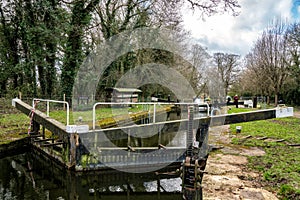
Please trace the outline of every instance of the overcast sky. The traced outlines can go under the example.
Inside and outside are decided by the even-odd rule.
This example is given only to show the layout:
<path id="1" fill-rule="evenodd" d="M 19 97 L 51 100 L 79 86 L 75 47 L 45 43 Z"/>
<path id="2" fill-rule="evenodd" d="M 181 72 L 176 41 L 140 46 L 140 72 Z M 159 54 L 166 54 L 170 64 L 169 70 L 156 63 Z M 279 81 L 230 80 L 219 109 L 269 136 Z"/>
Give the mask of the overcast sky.
<path id="1" fill-rule="evenodd" d="M 276 18 L 280 18 L 292 22 L 300 19 L 300 0 L 239 0 L 241 6 L 240 13 L 237 17 L 232 16 L 229 14 L 222 14 L 205 18 L 205 20 L 199 18 L 199 14 L 190 12 L 184 11 L 184 19 L 185 29 L 190 30 L 194 39 L 203 46 L 207 48 L 210 53 L 219 52 L 238 54 L 244 56 L 250 51 L 254 43 L 261 34 L 264 29 Z"/>

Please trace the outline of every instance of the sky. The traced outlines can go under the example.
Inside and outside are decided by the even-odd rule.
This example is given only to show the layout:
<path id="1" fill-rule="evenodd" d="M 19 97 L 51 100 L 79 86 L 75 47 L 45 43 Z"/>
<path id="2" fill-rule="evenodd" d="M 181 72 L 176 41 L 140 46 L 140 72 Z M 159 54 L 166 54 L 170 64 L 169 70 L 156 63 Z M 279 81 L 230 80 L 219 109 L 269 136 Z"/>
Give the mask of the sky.
<path id="1" fill-rule="evenodd" d="M 271 24 L 272 20 L 280 18 L 289 22 L 293 22 L 297 21 L 300 22 L 300 0 L 238 0 L 241 6 L 239 15 L 235 17 L 229 14 L 220 14 L 209 17 L 201 18 L 199 13 L 184 10 L 183 14 L 184 24 L 185 28 L 191 32 L 194 41 L 200 44 L 207 49 L 209 53 L 221 52 L 228 53 L 232 53 L 244 56 L 250 51 L 256 41 L 264 30 Z"/>

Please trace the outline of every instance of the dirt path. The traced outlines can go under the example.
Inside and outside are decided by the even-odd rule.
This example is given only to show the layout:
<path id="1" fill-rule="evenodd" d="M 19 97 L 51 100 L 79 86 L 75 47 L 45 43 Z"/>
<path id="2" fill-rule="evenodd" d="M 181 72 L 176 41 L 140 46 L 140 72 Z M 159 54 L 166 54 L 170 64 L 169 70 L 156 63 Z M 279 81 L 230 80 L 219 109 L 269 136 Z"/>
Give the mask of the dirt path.
<path id="1" fill-rule="evenodd" d="M 296 112 L 294 112 L 294 116 L 298 118 L 300 118 L 300 112 L 298 111 Z"/>
<path id="2" fill-rule="evenodd" d="M 261 188 L 261 184 L 257 181 L 260 175 L 260 174 L 250 171 L 245 167 L 248 162 L 246 156 L 262 156 L 265 152 L 257 148 L 246 148 L 230 144 L 231 138 L 235 136 L 229 133 L 229 126 L 224 126 L 220 127 L 215 127 L 210 129 L 210 144 L 225 146 L 221 150 L 222 153 L 211 153 L 205 170 L 209 173 L 204 175 L 203 184 L 203 196 L 205 200 L 274 200 L 278 199 L 275 195 L 268 191 Z"/>

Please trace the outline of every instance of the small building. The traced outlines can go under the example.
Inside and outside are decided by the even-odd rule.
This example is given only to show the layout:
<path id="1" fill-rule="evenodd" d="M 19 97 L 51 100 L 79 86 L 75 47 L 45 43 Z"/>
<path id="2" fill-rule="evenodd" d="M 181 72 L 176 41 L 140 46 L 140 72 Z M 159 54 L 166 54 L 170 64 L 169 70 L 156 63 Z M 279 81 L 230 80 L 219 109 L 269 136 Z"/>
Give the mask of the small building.
<path id="1" fill-rule="evenodd" d="M 133 88 L 107 88 L 105 89 L 106 93 L 106 102 L 118 102 L 116 103 L 125 102 L 134 102 L 134 103 L 138 102 L 138 94 L 142 92 L 141 90 Z"/>

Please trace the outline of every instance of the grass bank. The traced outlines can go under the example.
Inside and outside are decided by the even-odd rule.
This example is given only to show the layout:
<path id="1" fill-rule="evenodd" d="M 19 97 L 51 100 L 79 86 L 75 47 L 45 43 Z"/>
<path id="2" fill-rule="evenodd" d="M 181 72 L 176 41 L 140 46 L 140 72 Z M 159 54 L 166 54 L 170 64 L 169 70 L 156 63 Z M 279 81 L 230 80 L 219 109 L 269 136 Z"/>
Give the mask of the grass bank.
<path id="1" fill-rule="evenodd" d="M 236 126 L 242 126 L 242 132 L 232 139 L 232 143 L 245 146 L 254 146 L 262 149 L 267 153 L 263 156 L 257 157 L 249 157 L 249 168 L 259 171 L 262 175 L 261 180 L 267 189 L 277 193 L 280 199 L 300 199 L 300 148 L 289 145 L 294 144 L 300 144 L 300 119 L 295 117 L 287 117 L 289 118 L 273 119 L 235 124 L 231 124 L 231 131 L 235 132 Z M 238 108 L 240 109 L 232 109 L 231 112 L 242 112 L 249 111 L 249 109 Z"/>
<path id="2" fill-rule="evenodd" d="M 2 98 L 0 98 L 0 144 L 6 144 L 19 139 L 23 138 L 27 136 L 26 133 L 30 122 L 28 116 L 27 116 L 23 114 L 13 107 L 11 105 L 11 100 Z"/>
<path id="3" fill-rule="evenodd" d="M 25 115 L 21 113 L 15 113 L 11 114 L 1 114 L 0 119 L 0 144 L 4 144 L 26 137 L 27 135 L 26 133 L 30 122 L 28 116 Z"/>

